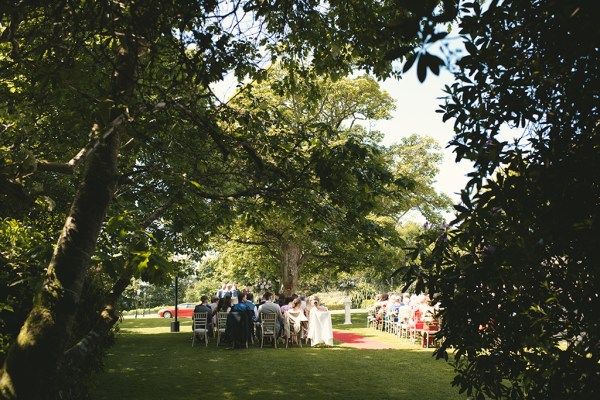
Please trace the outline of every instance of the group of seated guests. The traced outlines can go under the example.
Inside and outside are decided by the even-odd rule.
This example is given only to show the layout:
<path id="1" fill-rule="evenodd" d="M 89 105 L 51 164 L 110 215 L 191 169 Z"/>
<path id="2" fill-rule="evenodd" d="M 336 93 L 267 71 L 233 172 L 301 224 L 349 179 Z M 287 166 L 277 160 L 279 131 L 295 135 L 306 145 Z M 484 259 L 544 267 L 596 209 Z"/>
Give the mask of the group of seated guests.
<path id="1" fill-rule="evenodd" d="M 201 303 L 195 307 L 194 313 L 207 312 L 208 332 L 212 332 L 212 328 L 217 326 L 218 312 L 236 313 L 248 315 L 252 323 L 252 328 L 256 323 L 260 323 L 262 313 L 275 313 L 279 322 L 279 332 L 278 336 L 283 337 L 286 319 L 284 314 L 289 313 L 301 313 L 306 317 L 306 322 L 313 308 L 319 311 L 327 311 L 327 308 L 321 304 L 317 296 L 309 296 L 308 302 L 304 296 L 298 295 L 294 295 L 287 297 L 269 292 L 265 292 L 258 304 L 254 302 L 254 294 L 248 290 L 238 291 L 237 297 L 226 295 L 222 297 L 213 296 L 210 304 L 206 295 L 201 297 Z M 305 332 L 307 328 L 303 325 L 303 331 Z"/>
<path id="2" fill-rule="evenodd" d="M 388 295 L 387 293 L 377 294 L 375 303 L 369 310 L 369 317 L 376 328 L 392 331 L 399 321 L 405 323 L 409 328 L 418 329 L 422 329 L 424 321 L 433 321 L 440 304 L 432 305 L 432 302 L 428 294 L 414 294 L 406 293 L 398 295 Z"/>

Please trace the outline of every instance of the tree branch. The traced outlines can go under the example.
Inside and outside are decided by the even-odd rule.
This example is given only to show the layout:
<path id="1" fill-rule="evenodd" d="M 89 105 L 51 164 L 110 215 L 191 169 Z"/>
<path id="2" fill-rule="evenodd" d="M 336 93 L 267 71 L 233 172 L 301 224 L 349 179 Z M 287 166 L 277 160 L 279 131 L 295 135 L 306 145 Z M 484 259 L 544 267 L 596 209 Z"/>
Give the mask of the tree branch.
<path id="1" fill-rule="evenodd" d="M 87 158 L 94 153 L 98 146 L 112 134 L 115 130 L 118 127 L 127 121 L 128 117 L 126 113 L 122 113 L 112 121 L 110 123 L 103 133 L 97 135 L 95 128 L 92 129 L 90 136 L 92 140 L 83 148 L 70 160 L 66 163 L 51 162 L 43 160 L 37 160 L 37 166 L 38 170 L 69 174 L 73 173 L 80 164 Z"/>

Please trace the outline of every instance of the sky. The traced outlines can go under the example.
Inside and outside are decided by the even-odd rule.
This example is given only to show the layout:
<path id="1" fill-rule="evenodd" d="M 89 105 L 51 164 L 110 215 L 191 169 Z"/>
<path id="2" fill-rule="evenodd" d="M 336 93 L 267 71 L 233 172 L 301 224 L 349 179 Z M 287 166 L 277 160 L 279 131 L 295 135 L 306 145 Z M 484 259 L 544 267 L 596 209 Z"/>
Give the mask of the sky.
<path id="1" fill-rule="evenodd" d="M 452 198 L 454 202 L 458 202 L 460 190 L 465 187 L 467 180 L 466 174 L 470 171 L 470 165 L 466 162 L 456 163 L 454 154 L 447 145 L 453 135 L 453 120 L 443 123 L 441 114 L 436 112 L 442 102 L 439 98 L 444 96 L 443 89 L 445 85 L 450 85 L 454 79 L 449 72 L 442 72 L 439 77 L 429 73 L 424 83 L 418 82 L 414 68 L 406 73 L 402 80 L 390 79 L 380 83 L 381 88 L 389 93 L 396 101 L 396 109 L 391 120 L 379 121 L 374 124 L 375 128 L 385 134 L 383 144 L 388 145 L 397 142 L 402 138 L 414 133 L 433 137 L 441 145 L 444 158 L 435 186 L 438 191 L 445 193 Z"/>

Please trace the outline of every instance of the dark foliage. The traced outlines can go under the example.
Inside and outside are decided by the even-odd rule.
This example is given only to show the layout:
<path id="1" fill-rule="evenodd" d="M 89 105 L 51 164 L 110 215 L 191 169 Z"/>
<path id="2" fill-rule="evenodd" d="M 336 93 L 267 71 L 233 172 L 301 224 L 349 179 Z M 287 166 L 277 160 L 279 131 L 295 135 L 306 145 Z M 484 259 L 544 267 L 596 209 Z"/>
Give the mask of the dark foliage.
<path id="1" fill-rule="evenodd" d="M 446 119 L 454 119 L 456 135 L 452 142 L 457 158 L 471 160 L 475 167 L 457 210 L 457 217 L 449 230 L 430 231 L 420 251 L 413 255 L 421 261 L 420 267 L 407 268 L 408 275 L 437 294 L 443 305 L 443 344 L 435 355 L 446 358 L 454 350 L 457 374 L 454 383 L 477 398 L 596 398 L 600 392 L 600 328 L 595 314 L 600 308 L 600 278 L 598 274 L 600 239 L 600 135 L 598 130 L 600 97 L 600 28 L 595 7 L 590 2 L 572 1 L 493 1 L 483 11 L 477 3 L 463 3 L 460 30 L 467 54 L 458 64 L 457 81 L 448 90 L 449 98 L 443 109 Z"/>

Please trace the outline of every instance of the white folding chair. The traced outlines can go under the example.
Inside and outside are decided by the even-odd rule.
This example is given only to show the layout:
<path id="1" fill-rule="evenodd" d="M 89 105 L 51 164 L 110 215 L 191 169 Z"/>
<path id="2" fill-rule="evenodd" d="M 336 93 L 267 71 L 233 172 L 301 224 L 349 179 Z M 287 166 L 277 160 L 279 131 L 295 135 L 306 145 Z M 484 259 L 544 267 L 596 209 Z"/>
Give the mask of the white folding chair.
<path id="1" fill-rule="evenodd" d="M 269 337 L 273 339 L 274 345 L 277 349 L 277 339 L 278 321 L 276 313 L 260 313 L 261 326 L 260 324 L 261 330 L 261 348 L 263 347 L 264 339 L 265 337 Z"/>
<path id="2" fill-rule="evenodd" d="M 216 329 L 217 339 L 217 346 L 218 348 L 221 338 L 222 334 L 224 337 L 226 330 L 226 326 L 228 314 L 227 312 L 218 312 L 217 317 Z"/>
<path id="3" fill-rule="evenodd" d="M 199 336 L 203 336 L 207 347 L 208 343 L 208 319 L 207 321 L 208 313 L 206 312 L 201 312 L 199 313 L 194 313 L 193 318 L 192 325 L 193 323 L 193 328 L 192 347 L 194 346 L 196 337 Z"/>

